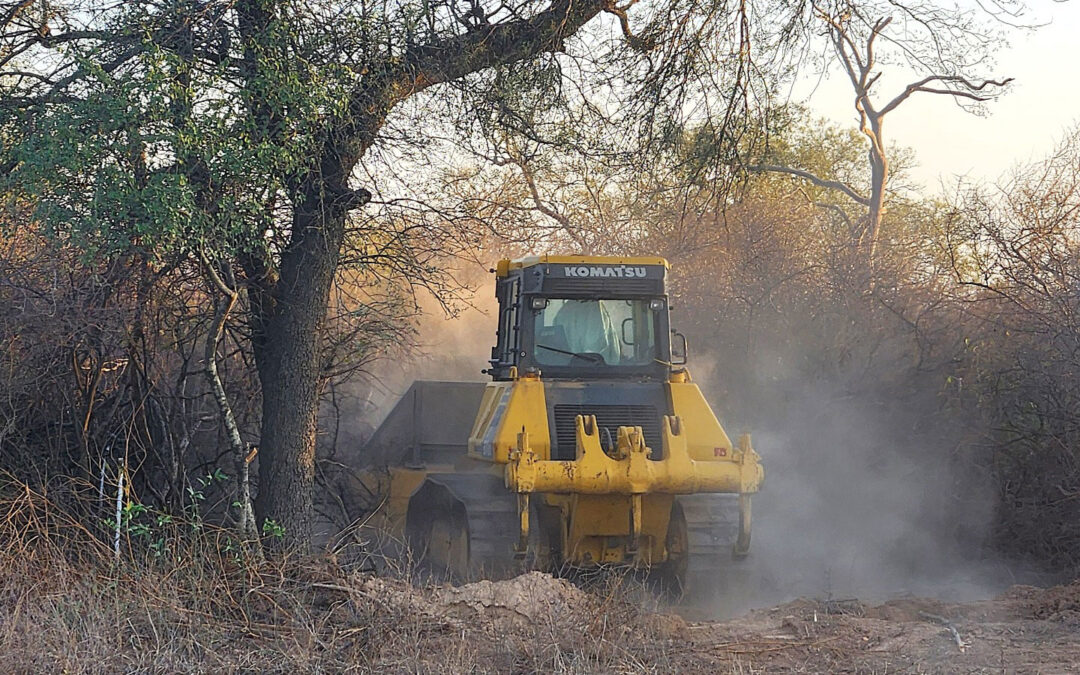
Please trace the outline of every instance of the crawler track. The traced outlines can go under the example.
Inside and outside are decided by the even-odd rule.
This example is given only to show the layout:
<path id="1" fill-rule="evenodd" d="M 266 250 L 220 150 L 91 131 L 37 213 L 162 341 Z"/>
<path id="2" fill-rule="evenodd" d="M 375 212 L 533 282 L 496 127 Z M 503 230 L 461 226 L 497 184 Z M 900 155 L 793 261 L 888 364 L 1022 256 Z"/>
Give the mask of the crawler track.
<path id="1" fill-rule="evenodd" d="M 729 595 L 746 587 L 746 577 L 751 566 L 742 557 L 735 554 L 735 547 L 739 534 L 739 510 L 738 495 L 728 494 L 700 494 L 677 497 L 677 501 L 682 511 L 686 523 L 688 556 L 683 591 L 690 594 Z"/>
<path id="2" fill-rule="evenodd" d="M 513 548 L 517 538 L 517 495 L 506 490 L 500 477 L 482 473 L 462 473 L 458 474 L 432 474 L 427 481 L 443 488 L 464 508 L 465 520 L 455 523 L 456 535 L 467 541 L 467 562 L 457 560 L 448 565 L 451 577 L 456 581 L 470 581 L 482 578 L 498 579 L 513 575 L 521 565 L 513 556 Z M 439 510 L 449 508 L 446 504 L 435 501 L 427 510 L 429 515 L 437 516 Z"/>

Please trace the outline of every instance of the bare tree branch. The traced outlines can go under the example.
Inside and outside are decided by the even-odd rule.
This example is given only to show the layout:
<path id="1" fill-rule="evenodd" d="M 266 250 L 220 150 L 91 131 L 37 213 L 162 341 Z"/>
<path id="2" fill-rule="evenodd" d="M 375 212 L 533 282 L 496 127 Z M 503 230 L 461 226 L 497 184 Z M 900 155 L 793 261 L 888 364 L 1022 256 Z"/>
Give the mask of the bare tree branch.
<path id="1" fill-rule="evenodd" d="M 919 92 L 946 95 L 965 98 L 981 102 L 993 99 L 998 92 L 983 95 L 978 93 L 990 87 L 1006 88 L 1015 78 L 993 79 L 974 81 L 958 76 L 931 75 L 909 85 L 885 106 L 881 110 L 879 114 L 884 115 L 892 111 L 913 94 Z M 957 87 L 936 88 L 926 86 L 933 82 L 937 82 L 960 85 Z"/>
<path id="2" fill-rule="evenodd" d="M 805 170 L 776 165 L 759 164 L 743 165 L 742 169 L 757 173 L 769 172 L 790 174 L 807 180 L 820 187 L 837 190 L 843 193 L 861 205 L 869 205 L 870 199 L 862 195 L 849 185 L 841 181 L 823 179 Z"/>

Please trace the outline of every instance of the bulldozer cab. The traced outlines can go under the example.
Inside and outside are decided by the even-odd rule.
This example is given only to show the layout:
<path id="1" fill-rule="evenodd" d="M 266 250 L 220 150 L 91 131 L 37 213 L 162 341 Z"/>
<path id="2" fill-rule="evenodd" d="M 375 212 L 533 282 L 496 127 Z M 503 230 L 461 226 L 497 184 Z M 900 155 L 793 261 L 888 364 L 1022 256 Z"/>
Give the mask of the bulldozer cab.
<path id="1" fill-rule="evenodd" d="M 542 256 L 498 263 L 496 293 L 500 305 L 497 338 L 487 372 L 496 380 L 512 379 L 514 368 L 519 373 L 542 373 L 545 379 L 612 379 L 667 380 L 671 365 L 668 301 L 665 289 L 667 262 L 659 258 L 560 257 Z"/>

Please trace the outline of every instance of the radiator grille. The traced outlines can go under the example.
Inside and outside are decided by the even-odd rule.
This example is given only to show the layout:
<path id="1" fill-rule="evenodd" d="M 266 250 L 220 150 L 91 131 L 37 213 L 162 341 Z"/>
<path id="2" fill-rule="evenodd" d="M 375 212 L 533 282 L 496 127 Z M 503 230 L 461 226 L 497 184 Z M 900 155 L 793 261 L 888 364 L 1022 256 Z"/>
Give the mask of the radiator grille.
<path id="1" fill-rule="evenodd" d="M 617 439 L 617 431 L 620 426 L 642 426 L 646 446 L 653 450 L 652 459 L 659 459 L 662 451 L 661 438 L 661 420 L 654 405 L 573 405 L 554 405 L 555 441 L 552 455 L 554 459 L 566 460 L 574 458 L 576 450 L 576 415 L 595 415 L 599 429 L 609 428 L 612 443 Z M 600 439 L 603 446 L 607 446 L 607 435 L 601 431 Z"/>

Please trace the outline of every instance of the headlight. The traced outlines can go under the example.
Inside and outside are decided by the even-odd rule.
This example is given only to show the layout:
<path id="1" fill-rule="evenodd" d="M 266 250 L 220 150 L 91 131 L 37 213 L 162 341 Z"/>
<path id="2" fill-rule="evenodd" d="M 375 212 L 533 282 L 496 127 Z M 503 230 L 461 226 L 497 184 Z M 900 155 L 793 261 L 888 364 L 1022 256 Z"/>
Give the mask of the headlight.
<path id="1" fill-rule="evenodd" d="M 534 310 L 541 310 L 547 307 L 548 303 L 548 299 L 543 297 L 531 297 L 531 308 Z"/>
<path id="2" fill-rule="evenodd" d="M 649 301 L 649 308 L 654 311 L 660 311 L 664 309 L 665 303 L 664 299 L 660 298 L 656 298 Z"/>

